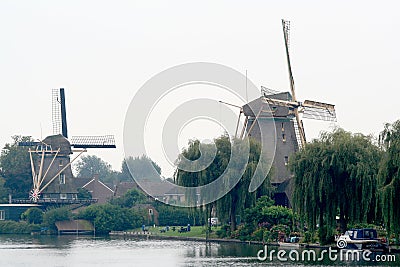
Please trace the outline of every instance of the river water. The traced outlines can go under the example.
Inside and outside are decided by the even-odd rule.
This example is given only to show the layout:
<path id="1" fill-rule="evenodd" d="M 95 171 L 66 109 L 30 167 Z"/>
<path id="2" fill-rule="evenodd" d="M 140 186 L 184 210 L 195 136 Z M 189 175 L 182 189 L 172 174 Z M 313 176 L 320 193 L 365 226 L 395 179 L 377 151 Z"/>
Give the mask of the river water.
<path id="1" fill-rule="evenodd" d="M 18 235 L 0 235 L 0 266 L 101 266 L 154 266 L 158 267 L 169 266 L 287 266 L 377 266 L 385 265 L 394 266 L 400 266 L 399 255 L 395 255 L 397 261 L 383 264 L 375 262 L 355 261 L 332 261 L 327 258 L 322 261 L 311 262 L 307 261 L 291 261 L 283 262 L 278 260 L 275 255 L 273 260 L 268 259 L 263 261 L 257 260 L 257 253 L 264 246 L 256 245 L 221 243 L 222 244 L 185 241 L 153 240 L 114 238 L 75 236 L 40 236 Z M 267 247 L 269 251 L 278 247 Z M 314 250 L 320 256 L 320 250 Z M 290 249 L 285 249 L 288 254 Z M 302 250 L 297 249 L 301 254 Z"/>

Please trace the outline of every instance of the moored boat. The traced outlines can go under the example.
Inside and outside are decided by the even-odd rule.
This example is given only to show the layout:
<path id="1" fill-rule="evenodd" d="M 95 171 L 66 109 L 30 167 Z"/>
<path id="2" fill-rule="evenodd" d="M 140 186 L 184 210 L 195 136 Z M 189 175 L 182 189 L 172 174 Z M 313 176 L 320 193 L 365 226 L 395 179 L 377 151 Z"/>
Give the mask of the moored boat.
<path id="1" fill-rule="evenodd" d="M 378 238 L 377 232 L 375 229 L 365 228 L 360 229 L 351 229 L 345 232 L 345 234 L 340 236 L 337 240 L 337 247 L 341 249 L 369 250 L 375 252 L 389 252 L 389 245 L 383 240 Z"/>

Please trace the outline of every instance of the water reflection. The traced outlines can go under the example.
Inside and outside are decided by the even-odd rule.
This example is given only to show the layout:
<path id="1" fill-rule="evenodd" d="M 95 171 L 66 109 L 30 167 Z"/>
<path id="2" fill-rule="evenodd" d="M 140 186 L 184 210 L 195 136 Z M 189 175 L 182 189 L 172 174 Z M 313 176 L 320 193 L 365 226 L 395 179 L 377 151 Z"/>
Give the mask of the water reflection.
<path id="1" fill-rule="evenodd" d="M 26 266 L 42 264 L 49 266 L 163 266 L 290 266 L 353 266 L 368 265 L 381 266 L 375 262 L 333 262 L 328 259 L 322 262 L 280 262 L 276 258 L 272 261 L 268 260 L 262 262 L 257 259 L 257 252 L 264 247 L 252 245 L 231 243 L 208 243 L 184 241 L 150 240 L 78 236 L 36 236 L 14 235 L 0 235 L 0 266 Z M 398 267 L 398 261 L 384 264 Z M 319 257 L 321 250 L 314 250 Z M 268 249 L 277 249 L 277 247 L 271 247 Z M 288 254 L 290 249 L 286 249 Z"/>

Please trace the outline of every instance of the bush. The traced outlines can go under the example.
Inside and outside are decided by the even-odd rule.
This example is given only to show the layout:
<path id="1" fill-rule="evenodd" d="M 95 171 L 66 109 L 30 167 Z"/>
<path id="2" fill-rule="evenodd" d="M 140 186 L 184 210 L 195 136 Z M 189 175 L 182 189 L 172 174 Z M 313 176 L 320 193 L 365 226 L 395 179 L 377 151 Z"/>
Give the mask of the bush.
<path id="1" fill-rule="evenodd" d="M 236 231 L 232 232 L 231 237 L 232 238 L 237 238 L 241 240 L 242 241 L 246 241 L 251 239 L 251 234 L 252 234 L 254 230 L 252 227 L 248 227 L 248 225 L 240 225 Z"/>
<path id="2" fill-rule="evenodd" d="M 69 220 L 72 218 L 72 214 L 70 210 L 66 207 L 62 207 L 60 208 L 56 208 L 50 209 L 44 213 L 43 218 L 43 223 L 51 229 L 53 230 L 57 230 L 55 223 L 58 221 L 62 221 Z"/>
<path id="3" fill-rule="evenodd" d="M 85 188 L 78 188 L 77 191 L 78 191 L 77 195 L 78 199 L 92 199 L 92 193 L 91 195 L 90 191 Z"/>
<path id="4" fill-rule="evenodd" d="M 158 212 L 159 216 L 158 221 L 159 219 L 159 225 L 163 226 L 167 226 L 167 225 L 171 226 L 173 225 L 177 226 L 190 224 L 193 226 L 197 225 L 201 225 L 202 221 L 201 220 L 201 211 L 195 208 L 195 210 L 183 207 L 175 207 L 164 204 L 158 204 L 154 206 Z"/>
<path id="5" fill-rule="evenodd" d="M 85 219 L 91 221 L 95 227 L 96 233 L 103 234 L 107 234 L 111 231 L 121 231 L 136 228 L 141 226 L 144 220 L 143 216 L 139 212 L 132 209 L 119 207 L 121 206 L 107 204 L 96 204 L 88 207 L 79 213 L 78 218 Z"/>
<path id="6" fill-rule="evenodd" d="M 27 210 L 22 214 L 21 213 L 21 218 L 31 224 L 41 224 L 43 221 L 43 212 L 41 209 L 34 207 L 35 208 L 30 208 Z"/>
<path id="7" fill-rule="evenodd" d="M 40 226 L 32 224 L 28 224 L 27 222 L 4 221 L 0 221 L 0 234 L 29 234 L 33 231 L 36 231 L 40 229 Z"/>
<path id="8" fill-rule="evenodd" d="M 268 231 L 269 230 L 265 230 L 262 228 L 258 228 L 258 229 L 254 231 L 251 235 L 251 239 L 254 241 L 263 241 L 264 237 L 264 231 Z"/>
<path id="9" fill-rule="evenodd" d="M 231 236 L 231 230 L 229 225 L 225 224 L 226 225 L 221 226 L 221 228 L 216 231 L 216 235 L 220 238 L 225 238 Z"/>
<path id="10" fill-rule="evenodd" d="M 133 189 L 128 190 L 124 195 L 118 198 L 114 198 L 109 202 L 114 205 L 118 205 L 122 207 L 130 208 L 135 206 L 136 204 L 145 203 L 147 198 L 145 194 L 137 189 L 133 188 Z"/>

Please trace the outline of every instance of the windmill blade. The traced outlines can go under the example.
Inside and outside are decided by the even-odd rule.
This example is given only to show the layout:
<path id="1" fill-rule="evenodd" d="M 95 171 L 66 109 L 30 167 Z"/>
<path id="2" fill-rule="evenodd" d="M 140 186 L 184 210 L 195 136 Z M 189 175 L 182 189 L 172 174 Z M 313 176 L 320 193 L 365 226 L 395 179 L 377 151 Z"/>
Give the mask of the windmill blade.
<path id="1" fill-rule="evenodd" d="M 66 114 L 65 95 L 64 88 L 59 88 L 61 89 L 53 89 L 52 92 L 52 115 L 53 129 L 53 133 L 54 135 L 61 134 L 66 138 L 68 138 L 67 127 Z"/>
<path id="2" fill-rule="evenodd" d="M 302 102 L 303 112 L 303 118 L 328 121 L 336 121 L 336 116 L 335 107 L 334 105 L 325 103 L 308 100 L 305 100 L 303 104 Z"/>
<path id="3" fill-rule="evenodd" d="M 262 86 L 261 87 L 261 95 L 267 97 L 271 95 L 282 93 L 280 91 L 272 89 Z"/>
<path id="4" fill-rule="evenodd" d="M 283 19 L 282 20 L 282 24 L 284 37 L 286 52 L 288 69 L 290 84 L 291 91 L 292 97 L 292 101 L 297 102 L 296 97 L 294 80 L 292 72 L 290 59 L 289 50 L 289 40 L 290 22 Z M 294 112 L 297 124 L 299 129 L 299 133 L 301 142 L 301 147 L 304 147 L 306 142 L 305 135 L 305 134 L 302 121 L 300 119 L 299 115 L 298 108 L 294 108 Z"/>
<path id="5" fill-rule="evenodd" d="M 102 136 L 75 136 L 71 137 L 71 145 L 75 148 L 116 148 L 114 137 L 113 135 L 106 135 Z"/>
<path id="6" fill-rule="evenodd" d="M 296 99 L 294 82 L 293 73 L 292 73 L 290 57 L 289 50 L 289 39 L 290 25 L 290 21 L 285 21 L 287 20 L 282 19 L 282 22 L 284 37 L 286 52 L 287 61 L 289 78 L 290 82 L 290 86 L 291 90 L 292 98 L 293 101 L 297 101 Z"/>
<path id="7" fill-rule="evenodd" d="M 53 133 L 54 135 L 61 134 L 62 132 L 62 125 L 61 112 L 60 93 L 59 89 L 52 89 L 52 115 Z"/>
<path id="8" fill-rule="evenodd" d="M 300 104 L 298 102 L 288 101 L 277 99 L 275 99 L 267 97 L 263 97 L 262 100 L 270 105 L 277 106 L 279 106 L 291 108 L 296 108 L 300 106 Z"/>

